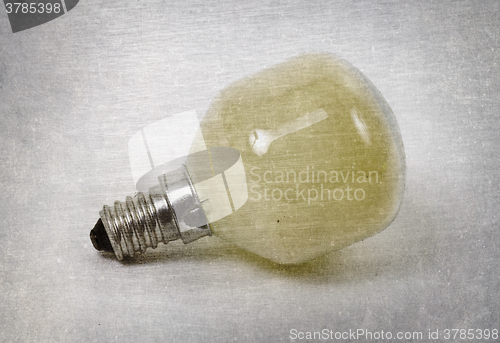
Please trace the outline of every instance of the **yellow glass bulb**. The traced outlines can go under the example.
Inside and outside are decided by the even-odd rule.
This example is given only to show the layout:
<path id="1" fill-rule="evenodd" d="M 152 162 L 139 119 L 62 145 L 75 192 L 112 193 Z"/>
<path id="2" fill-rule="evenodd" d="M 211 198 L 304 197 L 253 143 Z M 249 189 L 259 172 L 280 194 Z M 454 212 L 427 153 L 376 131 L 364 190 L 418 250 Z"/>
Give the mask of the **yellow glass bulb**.
<path id="1" fill-rule="evenodd" d="M 296 58 L 237 82 L 222 91 L 210 107 L 201 124 L 202 133 L 207 147 L 232 147 L 240 151 L 248 183 L 248 201 L 233 214 L 210 224 L 213 234 L 254 253 L 279 263 L 295 263 L 304 261 L 362 240 L 386 228 L 396 216 L 403 196 L 405 168 L 403 144 L 397 123 L 388 105 L 374 85 L 356 69 L 344 61 L 326 54 L 314 54 Z"/>
<path id="2" fill-rule="evenodd" d="M 368 79 L 347 62 L 327 54 L 311 54 L 296 58 L 236 82 L 225 89 L 216 97 L 200 124 L 201 134 L 195 134 L 186 158 L 176 160 L 184 166 L 174 172 L 165 164 L 155 168 L 137 182 L 138 189 L 146 190 L 154 184 L 151 179 L 161 173 L 160 186 L 152 187 L 146 196 L 141 193 L 123 203 L 116 202 L 114 208 L 105 206 L 101 214 L 102 223 L 94 228 L 93 242 L 96 248 L 102 247 L 104 239 L 95 232 L 106 232 L 111 244 L 101 250 L 113 250 L 119 259 L 157 245 L 158 240 L 165 242 L 180 238 L 186 243 L 203 236 L 212 234 L 276 263 L 299 263 L 362 240 L 386 228 L 396 216 L 403 197 L 405 172 L 404 149 L 395 117 L 380 93 Z M 164 152 L 165 142 L 159 142 L 157 151 L 144 143 L 151 163 Z"/>

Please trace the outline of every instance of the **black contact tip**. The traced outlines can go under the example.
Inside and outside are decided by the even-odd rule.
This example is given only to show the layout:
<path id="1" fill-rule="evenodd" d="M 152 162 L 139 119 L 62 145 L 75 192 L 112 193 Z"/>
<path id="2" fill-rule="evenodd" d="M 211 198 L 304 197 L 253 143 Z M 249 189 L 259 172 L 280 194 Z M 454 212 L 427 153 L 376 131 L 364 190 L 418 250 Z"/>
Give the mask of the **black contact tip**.
<path id="1" fill-rule="evenodd" d="M 112 246 L 101 219 L 99 219 L 90 233 L 90 238 L 95 249 L 100 251 L 113 252 Z"/>

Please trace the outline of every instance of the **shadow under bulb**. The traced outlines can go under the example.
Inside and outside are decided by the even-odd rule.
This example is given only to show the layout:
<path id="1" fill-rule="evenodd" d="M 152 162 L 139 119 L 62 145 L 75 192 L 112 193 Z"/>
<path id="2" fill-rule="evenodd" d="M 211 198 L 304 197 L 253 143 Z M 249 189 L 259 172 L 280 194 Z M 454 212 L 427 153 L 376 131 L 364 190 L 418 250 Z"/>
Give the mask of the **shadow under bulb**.
<path id="1" fill-rule="evenodd" d="M 299 263 L 345 247 L 380 232 L 394 220 L 403 198 L 405 177 L 405 160 L 402 139 L 396 120 L 389 106 L 375 86 L 358 70 L 345 61 L 328 54 L 311 54 L 298 57 L 231 84 L 216 97 L 200 124 L 206 150 L 190 153 L 177 169 L 167 170 L 160 176 L 158 185 L 112 206 L 104 206 L 99 220 L 90 235 L 96 249 L 113 252 L 119 260 L 176 239 L 187 243 L 212 234 L 260 256 L 281 264 Z"/>

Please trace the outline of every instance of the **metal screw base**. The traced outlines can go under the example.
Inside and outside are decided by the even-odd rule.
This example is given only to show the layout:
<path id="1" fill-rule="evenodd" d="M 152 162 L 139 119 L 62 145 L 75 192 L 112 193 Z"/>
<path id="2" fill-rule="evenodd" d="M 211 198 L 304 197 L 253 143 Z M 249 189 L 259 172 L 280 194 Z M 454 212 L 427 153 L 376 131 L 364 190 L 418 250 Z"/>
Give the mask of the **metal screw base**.
<path id="1" fill-rule="evenodd" d="M 144 252 L 149 247 L 155 249 L 160 242 L 167 243 L 173 240 L 182 239 L 185 244 L 211 234 L 206 218 L 185 166 L 180 169 L 163 175 L 159 177 L 160 185 L 150 189 L 148 195 L 140 192 L 133 197 L 128 196 L 124 202 L 116 201 L 112 207 L 105 205 L 100 212 L 100 216 L 114 252 L 118 260 Z"/>

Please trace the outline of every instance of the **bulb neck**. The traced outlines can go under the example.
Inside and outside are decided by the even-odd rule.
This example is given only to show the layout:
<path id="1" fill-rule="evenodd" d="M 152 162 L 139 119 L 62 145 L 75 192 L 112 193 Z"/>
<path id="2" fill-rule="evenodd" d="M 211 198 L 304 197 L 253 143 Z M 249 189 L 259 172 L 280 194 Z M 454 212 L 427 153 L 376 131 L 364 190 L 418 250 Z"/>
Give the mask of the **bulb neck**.
<path id="1" fill-rule="evenodd" d="M 211 230 L 190 177 L 187 169 L 184 165 L 177 170 L 161 175 L 158 179 L 160 184 L 149 189 L 148 193 L 139 192 L 134 197 L 128 196 L 124 202 L 116 201 L 113 206 L 104 206 L 100 213 L 101 220 L 114 253 L 118 260 L 144 252 L 148 248 L 156 248 L 160 242 L 166 244 L 170 241 L 180 239 L 186 244 L 205 236 L 211 236 Z"/>

